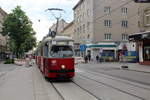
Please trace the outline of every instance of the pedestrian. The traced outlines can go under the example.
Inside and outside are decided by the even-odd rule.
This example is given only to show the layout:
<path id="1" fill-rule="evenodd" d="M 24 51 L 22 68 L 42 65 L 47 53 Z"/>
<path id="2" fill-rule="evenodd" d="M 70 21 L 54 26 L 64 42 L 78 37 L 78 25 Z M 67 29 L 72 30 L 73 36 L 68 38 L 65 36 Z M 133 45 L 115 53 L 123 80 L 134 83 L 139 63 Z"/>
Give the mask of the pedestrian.
<path id="1" fill-rule="evenodd" d="M 88 64 L 88 58 L 86 54 L 84 58 L 86 64 L 87 62 Z"/>
<path id="2" fill-rule="evenodd" d="M 88 57 L 88 61 L 91 61 L 91 55 L 89 53 Z"/>
<path id="3" fill-rule="evenodd" d="M 96 61 L 99 62 L 99 55 L 96 56 Z"/>
<path id="4" fill-rule="evenodd" d="M 123 53 L 121 51 L 119 54 L 119 61 L 122 62 L 123 60 Z"/>

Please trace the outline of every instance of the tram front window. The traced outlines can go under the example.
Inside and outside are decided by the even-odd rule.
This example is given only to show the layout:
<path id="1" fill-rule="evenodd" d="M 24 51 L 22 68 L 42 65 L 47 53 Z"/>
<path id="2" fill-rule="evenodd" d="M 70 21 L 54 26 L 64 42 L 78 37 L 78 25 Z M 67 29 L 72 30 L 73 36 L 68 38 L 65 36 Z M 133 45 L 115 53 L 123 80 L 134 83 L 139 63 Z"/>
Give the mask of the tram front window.
<path id="1" fill-rule="evenodd" d="M 72 47 L 67 45 L 67 46 L 62 45 L 64 46 L 53 45 L 50 51 L 50 55 L 53 57 L 72 57 L 73 56 L 73 52 Z"/>

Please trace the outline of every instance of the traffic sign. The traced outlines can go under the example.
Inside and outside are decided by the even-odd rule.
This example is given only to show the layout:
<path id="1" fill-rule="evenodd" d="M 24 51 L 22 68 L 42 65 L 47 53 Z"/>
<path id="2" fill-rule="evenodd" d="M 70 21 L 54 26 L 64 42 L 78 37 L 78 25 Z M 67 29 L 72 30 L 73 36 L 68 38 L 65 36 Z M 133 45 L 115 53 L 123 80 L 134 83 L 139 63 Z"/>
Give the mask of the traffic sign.
<path id="1" fill-rule="evenodd" d="M 87 47 L 85 44 L 81 44 L 83 45 L 80 45 L 80 51 L 85 51 Z"/>

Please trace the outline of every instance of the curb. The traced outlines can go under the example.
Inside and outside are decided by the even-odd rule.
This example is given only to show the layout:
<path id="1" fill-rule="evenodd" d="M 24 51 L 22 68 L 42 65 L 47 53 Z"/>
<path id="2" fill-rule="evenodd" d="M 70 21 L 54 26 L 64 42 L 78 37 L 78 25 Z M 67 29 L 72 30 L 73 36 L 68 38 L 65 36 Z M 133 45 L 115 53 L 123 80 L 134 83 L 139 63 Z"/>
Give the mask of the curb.
<path id="1" fill-rule="evenodd" d="M 129 69 L 126 70 L 133 71 L 145 73 L 149 73 L 150 75 L 150 72 L 141 70 Z"/>
<path id="2" fill-rule="evenodd" d="M 0 72 L 0 76 L 1 78 L 4 74 L 5 75 L 6 72 Z"/>

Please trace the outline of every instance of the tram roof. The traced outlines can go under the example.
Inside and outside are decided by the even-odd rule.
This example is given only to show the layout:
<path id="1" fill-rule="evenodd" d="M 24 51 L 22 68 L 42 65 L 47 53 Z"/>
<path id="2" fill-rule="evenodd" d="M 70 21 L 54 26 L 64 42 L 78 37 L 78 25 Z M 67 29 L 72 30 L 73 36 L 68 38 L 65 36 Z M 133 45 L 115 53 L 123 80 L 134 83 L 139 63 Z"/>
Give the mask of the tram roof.
<path id="1" fill-rule="evenodd" d="M 74 41 L 71 37 L 65 36 L 56 36 L 55 38 L 49 37 L 48 37 L 43 40 L 42 41 L 39 45 L 35 51 L 39 49 L 41 46 L 42 45 L 46 42 L 51 41 L 49 40 L 53 40 L 51 39 L 58 41 L 56 40 L 61 41 L 66 40 L 70 41 Z"/>
<path id="2" fill-rule="evenodd" d="M 52 40 L 52 39 L 58 41 L 64 40 L 68 40 L 72 41 L 74 40 L 70 37 L 66 36 L 56 36 L 55 38 L 49 37 L 45 38 L 43 42 L 46 42 Z"/>

